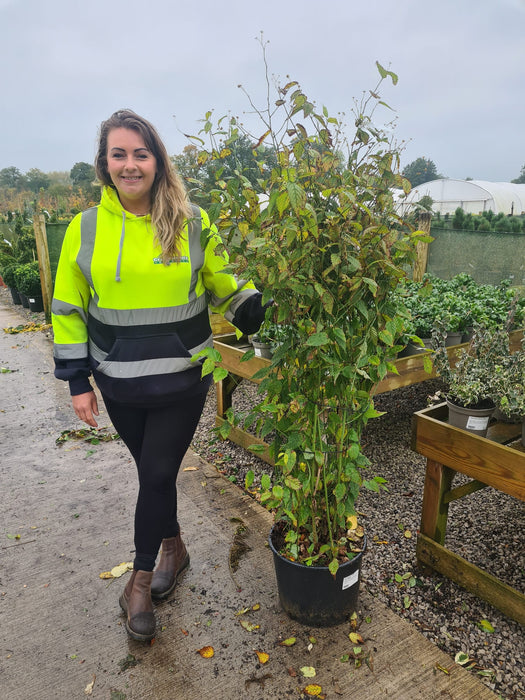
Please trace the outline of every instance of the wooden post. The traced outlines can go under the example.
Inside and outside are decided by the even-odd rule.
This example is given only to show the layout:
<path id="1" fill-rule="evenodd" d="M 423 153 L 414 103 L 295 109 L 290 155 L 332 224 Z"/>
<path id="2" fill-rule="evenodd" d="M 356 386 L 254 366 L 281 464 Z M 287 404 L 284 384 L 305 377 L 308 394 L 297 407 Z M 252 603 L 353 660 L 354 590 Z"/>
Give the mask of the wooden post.
<path id="1" fill-rule="evenodd" d="M 418 242 L 417 247 L 417 258 L 414 265 L 413 274 L 413 280 L 417 282 L 421 282 L 427 267 L 428 255 L 428 243 Z M 430 234 L 431 216 L 431 212 L 420 212 L 418 225 L 420 230 L 424 231 L 428 235 Z"/>
<path id="2" fill-rule="evenodd" d="M 51 306 L 53 287 L 49 256 L 44 214 L 36 213 L 34 217 L 34 234 L 35 236 L 41 283 L 45 318 L 48 324 L 51 320 Z"/>

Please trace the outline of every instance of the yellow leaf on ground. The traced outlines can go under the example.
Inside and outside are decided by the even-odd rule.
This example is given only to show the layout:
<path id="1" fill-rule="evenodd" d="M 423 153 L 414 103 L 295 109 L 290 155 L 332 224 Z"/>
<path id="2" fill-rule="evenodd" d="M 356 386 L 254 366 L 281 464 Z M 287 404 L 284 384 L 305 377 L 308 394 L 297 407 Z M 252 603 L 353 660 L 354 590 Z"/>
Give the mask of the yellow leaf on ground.
<path id="1" fill-rule="evenodd" d="M 322 692 L 322 687 L 316 684 L 310 684 L 305 687 L 303 692 L 307 695 L 309 696 L 316 697 L 320 697 Z"/>
<path id="2" fill-rule="evenodd" d="M 264 664 L 268 662 L 269 658 L 269 654 L 259 651 L 255 650 L 255 654 L 256 654 L 260 663 Z"/>
<path id="3" fill-rule="evenodd" d="M 117 578 L 121 577 L 124 573 L 133 569 L 133 562 L 124 562 L 112 568 L 111 571 L 102 572 L 99 576 L 102 579 L 110 579 Z"/>
<path id="4" fill-rule="evenodd" d="M 252 610 L 254 611 L 258 611 L 260 608 L 260 604 L 257 603 L 252 606 Z"/>
<path id="5" fill-rule="evenodd" d="M 235 612 L 235 616 L 238 616 L 243 615 L 249 611 L 250 609 L 249 607 L 245 607 L 245 608 Z"/>
<path id="6" fill-rule="evenodd" d="M 204 658 L 210 658 L 214 656 L 214 648 L 210 646 L 205 646 L 200 649 L 196 651 Z"/>
<path id="7" fill-rule="evenodd" d="M 311 678 L 315 677 L 316 673 L 315 668 L 311 666 L 305 666 L 300 668 L 301 673 L 304 677 Z"/>
<path id="8" fill-rule="evenodd" d="M 359 633 L 355 632 L 351 632 L 348 636 L 353 645 L 354 644 L 360 644 L 364 643 L 363 639 Z"/>
<path id="9" fill-rule="evenodd" d="M 243 628 L 247 631 L 252 632 L 260 628 L 261 627 L 257 624 L 250 623 L 249 621 L 245 620 L 240 620 L 240 623 Z"/>

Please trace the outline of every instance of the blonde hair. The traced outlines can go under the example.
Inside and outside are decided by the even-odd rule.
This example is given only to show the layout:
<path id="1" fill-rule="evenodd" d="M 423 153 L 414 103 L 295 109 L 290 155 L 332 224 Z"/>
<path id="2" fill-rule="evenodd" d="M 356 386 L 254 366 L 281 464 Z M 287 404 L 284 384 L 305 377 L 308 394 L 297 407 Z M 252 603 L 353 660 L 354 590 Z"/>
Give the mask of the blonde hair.
<path id="1" fill-rule="evenodd" d="M 141 135 L 146 146 L 156 159 L 157 170 L 151 192 L 151 218 L 155 231 L 155 240 L 161 248 L 163 261 L 166 265 L 179 251 L 179 243 L 184 224 L 192 215 L 191 206 L 183 182 L 174 169 L 165 147 L 158 133 L 152 124 L 128 108 L 116 112 L 101 124 L 95 164 L 96 174 L 101 184 L 115 188 L 108 172 L 107 157 L 108 134 L 115 128 L 124 128 L 136 131 Z"/>

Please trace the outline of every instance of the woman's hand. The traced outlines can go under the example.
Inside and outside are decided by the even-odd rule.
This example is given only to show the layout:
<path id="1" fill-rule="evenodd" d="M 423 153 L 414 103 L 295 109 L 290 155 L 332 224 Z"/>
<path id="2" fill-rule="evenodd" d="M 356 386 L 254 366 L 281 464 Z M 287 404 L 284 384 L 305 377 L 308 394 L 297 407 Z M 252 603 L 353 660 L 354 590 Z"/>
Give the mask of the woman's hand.
<path id="1" fill-rule="evenodd" d="M 75 413 L 82 421 L 91 426 L 96 428 L 98 425 L 94 416 L 98 416 L 99 415 L 97 398 L 94 391 L 89 392 L 72 396 L 72 402 Z"/>

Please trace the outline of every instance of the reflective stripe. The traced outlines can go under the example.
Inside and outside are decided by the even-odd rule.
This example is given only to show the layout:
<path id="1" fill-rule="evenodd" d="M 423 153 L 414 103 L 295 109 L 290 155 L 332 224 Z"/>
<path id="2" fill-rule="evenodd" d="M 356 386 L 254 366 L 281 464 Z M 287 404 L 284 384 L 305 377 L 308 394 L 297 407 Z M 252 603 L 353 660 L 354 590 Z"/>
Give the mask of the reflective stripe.
<path id="1" fill-rule="evenodd" d="M 192 302 L 181 306 L 173 307 L 134 309 L 106 309 L 98 307 L 93 300 L 90 302 L 89 313 L 95 319 L 107 325 L 118 326 L 130 326 L 145 325 L 183 321 L 193 317 L 197 315 L 207 308 L 207 304 L 206 295 L 203 294 Z"/>
<path id="2" fill-rule="evenodd" d="M 99 372 L 109 377 L 116 378 L 126 379 L 164 374 L 178 373 L 199 365 L 191 361 L 190 357 L 176 358 L 159 358 L 155 359 L 124 362 L 102 360 L 96 369 Z M 213 343 L 213 334 L 206 341 L 193 348 L 188 351 L 192 356 L 201 350 L 206 347 L 211 347 Z M 105 354 L 91 342 L 90 350 L 93 357 L 98 361 L 98 357 L 105 356 Z"/>
<path id="3" fill-rule="evenodd" d="M 232 321 L 238 308 L 251 296 L 258 293 L 257 290 L 247 289 L 236 293 L 224 315 L 227 321 Z M 243 283 L 239 285 L 242 287 L 246 282 L 241 282 Z"/>
<path id="4" fill-rule="evenodd" d="M 197 298 L 195 289 L 198 281 L 198 273 L 204 264 L 205 254 L 201 244 L 202 220 L 201 212 L 199 207 L 192 205 L 194 219 L 189 220 L 188 225 L 188 232 L 189 254 L 191 266 L 191 277 L 188 298 L 189 303 L 193 302 Z"/>
<path id="5" fill-rule="evenodd" d="M 88 355 L 88 343 L 68 344 L 56 344 L 55 342 L 53 349 L 54 358 L 68 360 L 73 359 L 85 359 Z"/>
<path id="6" fill-rule="evenodd" d="M 91 272 L 91 266 L 95 242 L 97 221 L 98 211 L 98 207 L 92 207 L 82 213 L 80 226 L 81 240 L 81 244 L 76 261 L 91 289 L 94 288 Z"/>
<path id="7" fill-rule="evenodd" d="M 52 301 L 52 314 L 59 316 L 66 316 L 70 315 L 74 313 L 78 313 L 84 322 L 87 323 L 87 314 L 83 308 L 54 298 Z"/>

